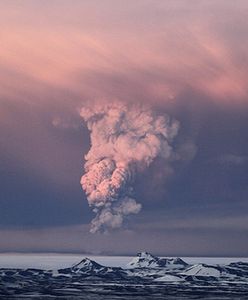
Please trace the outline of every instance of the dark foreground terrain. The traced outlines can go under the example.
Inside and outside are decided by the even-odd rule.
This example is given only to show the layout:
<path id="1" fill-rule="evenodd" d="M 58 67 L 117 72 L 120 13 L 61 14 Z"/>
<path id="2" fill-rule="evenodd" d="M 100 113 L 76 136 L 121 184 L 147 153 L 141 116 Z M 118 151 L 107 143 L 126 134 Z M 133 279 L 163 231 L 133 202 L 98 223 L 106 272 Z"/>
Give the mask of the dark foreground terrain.
<path id="1" fill-rule="evenodd" d="M 54 270 L 24 269 L 0 269 L 0 299 L 103 299 L 132 299 L 136 300 L 141 299 L 228 299 L 248 299 L 248 263 L 239 262 L 226 265 L 209 265 L 203 264 L 189 265 L 179 258 L 173 259 L 164 259 L 155 257 L 147 253 L 139 253 L 125 268 L 107 267 L 98 264 L 86 258 L 79 263 L 69 268 Z"/>

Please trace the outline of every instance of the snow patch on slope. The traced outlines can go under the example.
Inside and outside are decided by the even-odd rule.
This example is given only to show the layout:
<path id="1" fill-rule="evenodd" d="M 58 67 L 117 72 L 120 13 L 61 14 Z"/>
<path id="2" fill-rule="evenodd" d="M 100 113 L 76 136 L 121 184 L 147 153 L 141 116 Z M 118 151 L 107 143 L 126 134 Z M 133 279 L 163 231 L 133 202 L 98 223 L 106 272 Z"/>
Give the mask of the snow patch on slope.
<path id="1" fill-rule="evenodd" d="M 154 281 L 157 282 L 180 282 L 185 280 L 177 276 L 171 275 L 168 274 L 168 275 L 163 276 L 155 279 Z"/>
<path id="2" fill-rule="evenodd" d="M 194 265 L 186 270 L 182 273 L 180 274 L 184 275 L 199 276 L 206 276 L 219 277 L 221 276 L 221 272 L 217 267 L 213 266 L 206 265 L 202 264 L 196 264 L 198 265 Z"/>

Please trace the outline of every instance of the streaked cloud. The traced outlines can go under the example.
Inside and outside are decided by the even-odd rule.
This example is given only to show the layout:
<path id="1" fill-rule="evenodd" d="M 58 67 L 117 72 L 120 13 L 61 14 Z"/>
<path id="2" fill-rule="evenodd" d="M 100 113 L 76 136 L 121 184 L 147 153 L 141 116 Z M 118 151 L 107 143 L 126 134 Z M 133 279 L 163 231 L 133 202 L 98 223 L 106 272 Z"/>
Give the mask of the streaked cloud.
<path id="1" fill-rule="evenodd" d="M 128 101 L 145 100 L 159 103 L 170 102 L 189 89 L 208 95 L 208 101 L 236 103 L 247 103 L 248 56 L 246 51 L 248 44 L 247 39 L 242 38 L 242 45 L 233 46 L 236 42 L 236 31 L 245 36 L 248 26 L 245 18 L 247 3 L 243 1 L 237 1 L 233 4 L 221 1 L 211 4 L 201 0 L 197 5 L 194 0 L 186 3 L 180 1 L 170 2 L 157 1 L 155 6 L 151 1 L 133 2 L 129 1 L 125 9 L 119 1 L 87 2 L 75 1 L 72 7 L 68 1 L 56 1 L 52 4 L 46 1 L 26 2 L 21 5 L 17 2 L 5 2 L 1 4 L 1 35 L 2 45 L 0 51 L 1 79 L 0 96 L 12 98 L 17 97 L 19 101 L 28 101 L 21 91 L 32 95 L 32 102 L 42 101 L 48 105 L 47 100 L 35 97 L 45 85 L 55 89 L 64 88 L 80 96 L 82 101 L 86 98 L 105 97 L 117 97 Z M 66 102 L 74 102 L 71 98 Z"/>

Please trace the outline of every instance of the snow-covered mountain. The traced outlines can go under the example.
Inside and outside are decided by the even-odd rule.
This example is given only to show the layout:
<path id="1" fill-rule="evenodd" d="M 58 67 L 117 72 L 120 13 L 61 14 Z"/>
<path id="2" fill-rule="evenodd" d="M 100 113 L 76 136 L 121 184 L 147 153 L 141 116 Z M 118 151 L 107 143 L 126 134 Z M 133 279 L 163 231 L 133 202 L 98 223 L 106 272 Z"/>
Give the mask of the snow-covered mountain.
<path id="1" fill-rule="evenodd" d="M 211 265 L 203 264 L 189 265 L 180 258 L 159 258 L 146 252 L 141 252 L 129 262 L 125 268 L 103 266 L 88 258 L 84 258 L 78 263 L 68 268 L 53 270 L 27 269 L 8 269 L 4 268 L 0 269 L 0 299 L 19 299 L 21 295 L 44 295 L 51 294 L 56 297 L 70 295 L 85 295 L 84 293 L 91 291 L 94 294 L 96 290 L 106 294 L 106 289 L 115 289 L 115 295 L 122 292 L 126 295 L 132 295 L 138 291 L 143 295 L 147 286 L 149 286 L 147 291 L 148 295 L 153 291 L 162 295 L 166 292 L 166 295 L 181 292 L 183 296 L 184 290 L 190 291 L 197 294 L 205 292 L 212 293 L 219 290 L 223 293 L 243 295 L 248 295 L 248 263 L 238 262 L 225 265 Z M 167 289 L 162 289 L 165 284 Z"/>
<path id="2" fill-rule="evenodd" d="M 233 263 L 226 265 L 216 265 L 198 264 L 191 266 L 190 266 L 180 273 L 180 275 L 186 276 L 203 277 L 211 277 L 227 279 L 239 278 L 243 278 L 248 280 L 248 263 L 238 262 L 237 263 Z"/>
<path id="3" fill-rule="evenodd" d="M 96 277 L 108 279 L 121 279 L 125 278 L 126 274 L 122 268 L 113 267 L 109 267 L 103 266 L 94 261 L 89 259 L 90 258 L 84 258 L 78 263 L 73 265 L 71 268 L 61 269 L 58 270 L 58 273 L 62 276 L 64 275 L 68 277 L 68 273 L 71 277 L 76 277 L 74 276 L 81 277 Z"/>
<path id="4" fill-rule="evenodd" d="M 103 266 L 88 258 L 84 258 L 78 263 L 72 266 L 72 267 L 66 270 L 70 270 L 71 273 L 76 274 L 74 273 L 84 274 L 95 275 L 105 271 L 106 267 Z M 62 272 L 63 270 L 63 269 L 59 271 Z"/>
<path id="5" fill-rule="evenodd" d="M 180 269 L 185 268 L 188 264 L 181 259 L 179 258 L 159 258 L 149 253 L 145 252 L 140 252 L 142 253 L 138 253 L 136 257 L 135 257 L 128 263 L 126 267 L 127 269 L 136 268 L 161 268 L 176 269 Z"/>
<path id="6" fill-rule="evenodd" d="M 221 268 L 214 266 L 203 264 L 197 264 L 190 267 L 180 274 L 187 276 L 187 275 L 196 276 L 207 276 L 220 277 L 222 272 Z"/>

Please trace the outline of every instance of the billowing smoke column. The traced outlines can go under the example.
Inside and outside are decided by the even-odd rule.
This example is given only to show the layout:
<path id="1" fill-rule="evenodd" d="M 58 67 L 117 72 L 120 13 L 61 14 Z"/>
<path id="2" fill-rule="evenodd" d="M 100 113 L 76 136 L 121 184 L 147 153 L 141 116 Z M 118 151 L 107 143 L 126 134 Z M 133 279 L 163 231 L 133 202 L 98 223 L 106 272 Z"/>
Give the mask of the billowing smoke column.
<path id="1" fill-rule="evenodd" d="M 156 157 L 160 156 L 168 160 L 171 155 L 172 151 L 170 144 L 172 140 L 177 134 L 179 126 L 178 122 L 170 119 L 167 115 L 159 116 L 148 107 L 143 105 L 126 104 L 118 102 L 93 105 L 82 108 L 80 114 L 85 121 L 90 132 L 91 144 L 91 148 L 85 157 L 86 161 L 85 166 L 85 174 L 81 179 L 81 184 L 87 195 L 88 202 L 97 216 L 91 221 L 91 233 L 106 231 L 110 229 L 121 227 L 125 217 L 131 214 L 137 214 L 141 209 L 141 204 L 137 203 L 133 196 L 133 190 L 132 186 L 137 172 L 141 172 L 151 164 Z"/>

